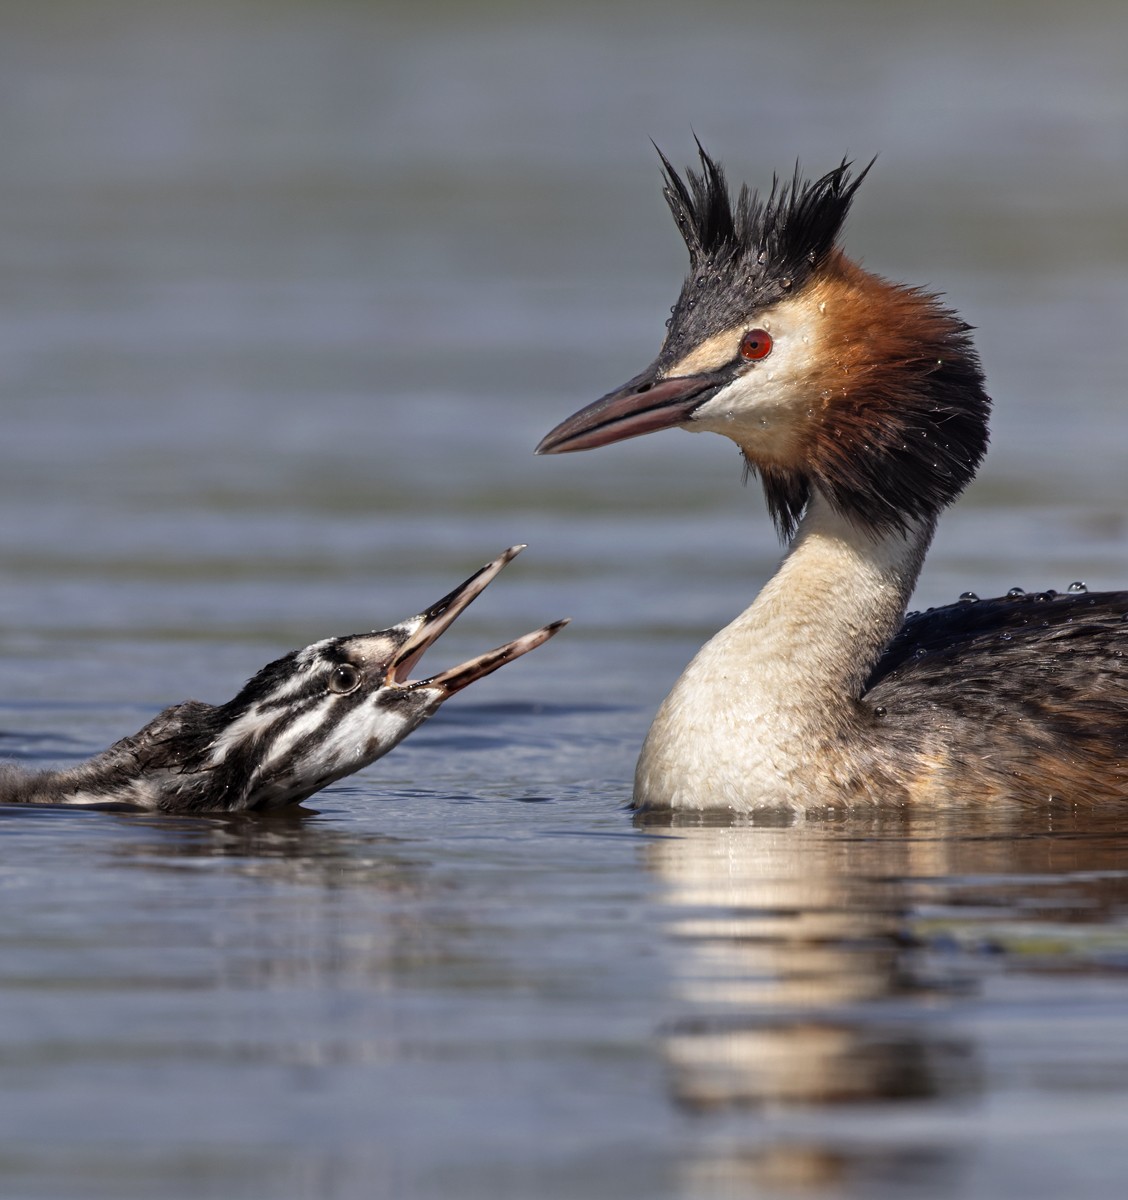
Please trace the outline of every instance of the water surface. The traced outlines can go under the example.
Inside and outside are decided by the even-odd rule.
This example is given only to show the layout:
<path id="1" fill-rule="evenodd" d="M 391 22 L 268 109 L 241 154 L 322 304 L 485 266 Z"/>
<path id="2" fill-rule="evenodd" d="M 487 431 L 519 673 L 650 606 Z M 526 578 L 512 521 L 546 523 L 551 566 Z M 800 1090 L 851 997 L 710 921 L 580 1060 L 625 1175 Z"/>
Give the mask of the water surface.
<path id="1" fill-rule="evenodd" d="M 647 138 L 687 162 L 694 129 L 741 179 L 880 154 L 849 225 L 848 246 L 877 271 L 942 290 L 975 326 L 998 410 L 983 476 L 945 521 L 915 601 L 1128 578 L 1123 381 L 1128 373 L 1128 112 L 1122 7 L 1090 2 L 1056 13 L 1007 2 L 910 13 L 898 5 L 702 5 L 678 15 L 631 3 L 534 12 L 503 4 L 420 12 L 342 2 L 152 6 L 122 3 L 2 6 L 0 127 L 0 753 L 30 766 L 78 761 L 187 695 L 219 702 L 268 659 L 318 637 L 384 626 L 419 610 L 509 543 L 531 545 L 427 657 L 438 668 L 564 614 L 575 623 L 552 643 L 461 695 L 386 760 L 318 796 L 305 816 L 244 820 L 2 809 L 4 924 L 0 998 L 1 1192 L 7 1197 L 1036 1197 L 1119 1195 L 1128 1176 L 1127 846 L 1116 813 L 929 814 L 739 827 L 636 826 L 623 810 L 636 751 L 655 706 L 701 640 L 746 604 L 780 551 L 729 444 L 671 433 L 584 455 L 536 461 L 530 449 L 552 424 L 650 361 L 685 267 Z"/>

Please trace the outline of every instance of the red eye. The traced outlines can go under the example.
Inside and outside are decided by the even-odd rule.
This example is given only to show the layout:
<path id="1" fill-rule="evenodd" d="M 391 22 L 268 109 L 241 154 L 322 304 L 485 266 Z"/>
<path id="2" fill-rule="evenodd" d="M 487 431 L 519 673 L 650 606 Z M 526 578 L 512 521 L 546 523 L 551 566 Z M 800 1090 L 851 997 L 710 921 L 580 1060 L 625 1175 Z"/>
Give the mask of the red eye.
<path id="1" fill-rule="evenodd" d="M 755 361 L 764 359 L 772 352 L 773 342 L 771 335 L 764 329 L 753 329 L 744 333 L 740 345 L 740 356 L 746 360 Z"/>

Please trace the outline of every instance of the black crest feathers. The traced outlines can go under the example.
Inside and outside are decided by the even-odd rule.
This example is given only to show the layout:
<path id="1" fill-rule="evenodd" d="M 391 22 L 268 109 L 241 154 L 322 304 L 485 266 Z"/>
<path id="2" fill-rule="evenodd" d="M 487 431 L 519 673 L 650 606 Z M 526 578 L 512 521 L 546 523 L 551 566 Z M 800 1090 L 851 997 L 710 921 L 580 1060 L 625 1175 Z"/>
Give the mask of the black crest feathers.
<path id="1" fill-rule="evenodd" d="M 848 160 L 813 182 L 803 179 L 798 163 L 792 179 L 782 183 L 776 176 L 766 197 L 743 185 L 733 197 L 722 166 L 707 154 L 698 141 L 701 171 L 688 168 L 682 177 L 659 149 L 665 182 L 664 195 L 689 251 L 691 271 L 672 313 L 662 359 L 675 362 L 683 350 L 717 330 L 736 324 L 753 310 L 773 304 L 793 290 L 799 290 L 833 250 L 856 191 L 872 165 L 872 161 L 854 177 Z"/>
<path id="2" fill-rule="evenodd" d="M 760 477 L 772 518 L 784 539 L 790 539 L 814 489 L 861 527 L 878 535 L 907 528 L 911 522 L 932 519 L 968 485 L 987 446 L 989 401 L 968 325 L 931 293 L 882 280 L 835 252 L 853 198 L 873 161 L 854 175 L 847 160 L 813 182 L 803 179 L 798 166 L 789 181 L 774 180 L 764 196 L 744 187 L 731 191 L 722 168 L 698 143 L 700 168 L 678 173 L 662 153 L 666 198 L 689 251 L 690 271 L 668 323 L 668 333 L 654 368 L 657 375 L 675 372 L 685 356 L 713 336 L 744 327 L 790 296 L 800 296 L 817 277 L 839 297 L 822 329 L 807 383 L 811 396 L 807 422 L 796 424 L 791 460 L 759 459 L 754 439 L 742 447 L 749 470 Z"/>

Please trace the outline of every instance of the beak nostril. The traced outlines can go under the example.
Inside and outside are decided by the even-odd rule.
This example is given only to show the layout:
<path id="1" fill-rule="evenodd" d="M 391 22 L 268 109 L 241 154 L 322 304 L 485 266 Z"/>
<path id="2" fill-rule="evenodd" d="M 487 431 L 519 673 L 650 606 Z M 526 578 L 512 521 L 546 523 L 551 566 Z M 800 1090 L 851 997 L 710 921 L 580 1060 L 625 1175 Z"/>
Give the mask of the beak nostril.
<path id="1" fill-rule="evenodd" d="M 646 382 L 638 386 L 636 390 L 636 394 L 642 394 L 651 390 L 654 385 L 650 382 Z"/>

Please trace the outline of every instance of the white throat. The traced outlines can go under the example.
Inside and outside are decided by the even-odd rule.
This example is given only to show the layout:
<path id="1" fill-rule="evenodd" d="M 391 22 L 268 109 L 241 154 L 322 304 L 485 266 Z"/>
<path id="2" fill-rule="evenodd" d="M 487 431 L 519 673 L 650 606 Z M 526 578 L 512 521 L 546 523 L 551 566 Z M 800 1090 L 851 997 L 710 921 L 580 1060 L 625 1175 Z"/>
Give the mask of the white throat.
<path id="1" fill-rule="evenodd" d="M 932 521 L 917 525 L 904 534 L 870 535 L 836 513 L 815 493 L 782 565 L 750 607 L 701 648 L 660 708 L 644 744 L 635 775 L 635 803 L 639 808 L 748 811 L 760 807 L 806 807 L 828 783 L 846 784 L 851 776 L 849 734 L 859 724 L 857 701 L 874 664 L 899 627 L 934 529 Z"/>

